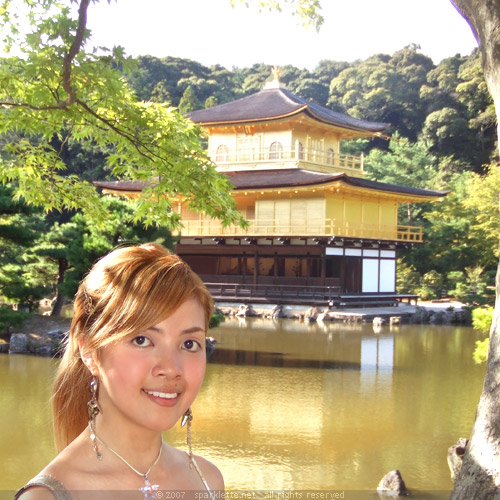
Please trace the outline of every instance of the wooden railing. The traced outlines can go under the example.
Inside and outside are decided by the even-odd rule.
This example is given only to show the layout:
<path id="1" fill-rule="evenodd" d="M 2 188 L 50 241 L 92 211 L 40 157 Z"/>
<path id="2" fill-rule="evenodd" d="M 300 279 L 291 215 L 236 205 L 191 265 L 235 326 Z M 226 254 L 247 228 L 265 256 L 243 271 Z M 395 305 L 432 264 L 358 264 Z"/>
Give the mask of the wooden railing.
<path id="1" fill-rule="evenodd" d="M 343 294 L 340 286 L 310 286 L 249 284 L 220 282 L 208 282 L 204 280 L 205 284 L 215 300 L 219 302 L 263 303 L 261 302 L 284 304 L 320 304 L 340 308 L 365 307 L 380 307 L 395 306 L 399 302 L 407 301 L 410 305 L 413 301 L 417 305 L 419 296 L 412 294 L 382 293 L 372 294 L 361 293 L 353 294 Z"/>
<path id="2" fill-rule="evenodd" d="M 298 151 L 294 148 L 283 148 L 272 151 L 268 149 L 264 150 L 248 149 L 239 150 L 213 151 L 209 153 L 211 159 L 218 165 L 223 166 L 227 164 L 244 163 L 271 163 L 293 161 L 293 162 L 302 161 L 317 164 L 328 167 L 336 167 L 359 172 L 363 172 L 364 166 L 364 160 L 363 156 L 357 156 L 341 154 L 331 151 L 323 151 L 319 150 L 305 149 Z"/>
<path id="3" fill-rule="evenodd" d="M 409 226 L 398 226 L 397 231 L 397 239 L 401 241 L 418 242 L 423 242 L 423 233 L 421 227 Z"/>
<path id="4" fill-rule="evenodd" d="M 239 300 L 250 299 L 254 301 L 260 299 L 265 299 L 266 301 L 293 302 L 315 301 L 328 302 L 338 298 L 341 288 L 334 286 L 317 286 L 273 285 L 226 283 L 205 283 L 210 292 L 215 299 L 221 301 L 225 299 Z"/>
<path id="5" fill-rule="evenodd" d="M 303 236 L 316 237 L 346 237 L 391 240 L 414 242 L 422 242 L 422 228 L 413 226 L 400 226 L 354 223 L 346 223 L 340 226 L 334 219 L 314 219 L 290 222 L 272 221 L 260 221 L 250 220 L 248 227 L 244 229 L 235 225 L 224 227 L 216 220 L 181 220 L 184 227 L 181 231 L 181 235 L 185 237 L 229 237 L 233 236 L 258 237 L 299 237 Z"/>

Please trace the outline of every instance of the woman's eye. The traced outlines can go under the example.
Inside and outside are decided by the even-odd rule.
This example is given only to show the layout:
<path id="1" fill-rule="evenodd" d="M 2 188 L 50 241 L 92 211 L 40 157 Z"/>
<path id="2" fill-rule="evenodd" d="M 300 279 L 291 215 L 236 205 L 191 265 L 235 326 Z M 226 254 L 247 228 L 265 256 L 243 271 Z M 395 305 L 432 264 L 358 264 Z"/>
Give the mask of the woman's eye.
<path id="1" fill-rule="evenodd" d="M 201 346 L 199 342 L 194 340 L 190 340 L 192 339 L 184 341 L 183 346 L 184 349 L 192 352 L 196 352 L 200 350 L 201 348 Z"/>
<path id="2" fill-rule="evenodd" d="M 133 344 L 137 345 L 138 346 L 143 347 L 151 345 L 151 343 L 150 339 L 145 336 L 137 336 L 132 340 Z"/>

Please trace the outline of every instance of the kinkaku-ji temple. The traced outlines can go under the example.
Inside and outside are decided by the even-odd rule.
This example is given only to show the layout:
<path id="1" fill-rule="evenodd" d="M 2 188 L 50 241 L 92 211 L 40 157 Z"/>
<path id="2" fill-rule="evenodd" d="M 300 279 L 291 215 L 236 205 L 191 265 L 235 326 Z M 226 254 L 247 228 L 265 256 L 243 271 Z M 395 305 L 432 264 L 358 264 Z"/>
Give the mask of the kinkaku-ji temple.
<path id="1" fill-rule="evenodd" d="M 192 211 L 181 200 L 174 202 L 172 208 L 180 213 L 183 227 L 175 250 L 201 277 L 218 300 L 285 303 L 376 304 L 394 305 L 398 299 L 415 297 L 398 295 L 396 291 L 396 261 L 398 249 L 423 242 L 422 227 L 398 225 L 398 205 L 432 201 L 444 197 L 446 192 L 383 183 L 365 179 L 363 157 L 341 154 L 341 141 L 380 136 L 388 124 L 365 121 L 341 114 L 298 97 L 285 88 L 276 76 L 259 92 L 228 103 L 190 113 L 190 119 L 202 126 L 208 138 L 208 154 L 220 172 L 227 176 L 234 187 L 232 192 L 237 208 L 250 224 L 244 229 L 238 226 L 223 227 L 219 221 Z M 96 182 L 106 193 L 132 197 L 145 186 L 140 182 Z"/>

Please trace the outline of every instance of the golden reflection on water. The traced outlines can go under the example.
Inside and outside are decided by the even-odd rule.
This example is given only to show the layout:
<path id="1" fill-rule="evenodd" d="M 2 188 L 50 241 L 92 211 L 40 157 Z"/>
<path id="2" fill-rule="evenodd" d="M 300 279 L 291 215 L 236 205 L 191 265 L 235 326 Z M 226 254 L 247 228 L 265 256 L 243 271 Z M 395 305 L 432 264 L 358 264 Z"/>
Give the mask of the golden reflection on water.
<path id="1" fill-rule="evenodd" d="M 216 354 L 208 367 L 206 381 L 194 406 L 193 443 L 195 452 L 212 460 L 223 471 L 228 489 L 300 490 L 309 489 L 373 490 L 388 471 L 399 468 L 409 489 L 449 490 L 451 486 L 446 459 L 447 448 L 460 437 L 469 435 L 484 376 L 484 366 L 473 365 L 472 352 L 478 334 L 469 328 L 404 325 L 392 330 L 385 326 L 377 335 L 370 325 L 350 325 L 340 324 L 308 325 L 292 320 L 277 321 L 255 319 L 242 322 L 231 318 L 210 334 L 218 340 Z M 11 430 L 2 429 L 2 443 L 8 443 L 1 460 L 7 463 L 7 472 L 2 479 L 1 488 L 15 488 L 36 473 L 53 456 L 48 408 L 49 382 L 55 361 L 23 356 L 0 356 L 0 377 L 7 390 L 0 396 Z M 177 428 L 164 435 L 175 446 L 185 447 L 185 431 Z"/>

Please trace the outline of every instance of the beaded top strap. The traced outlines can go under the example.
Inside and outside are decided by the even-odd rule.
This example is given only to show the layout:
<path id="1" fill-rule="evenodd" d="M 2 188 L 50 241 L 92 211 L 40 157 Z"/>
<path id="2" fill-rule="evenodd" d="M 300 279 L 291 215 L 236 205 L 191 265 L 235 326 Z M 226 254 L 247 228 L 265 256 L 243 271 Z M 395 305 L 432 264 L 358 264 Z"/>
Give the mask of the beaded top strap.
<path id="1" fill-rule="evenodd" d="M 14 500 L 17 500 L 25 491 L 34 486 L 41 486 L 46 488 L 50 490 L 56 500 L 72 500 L 72 497 L 69 491 L 65 488 L 63 484 L 55 478 L 51 476 L 45 475 L 40 474 L 32 479 L 15 494 Z"/>
<path id="2" fill-rule="evenodd" d="M 186 452 L 191 463 L 195 469 L 210 496 L 211 500 L 215 500 L 215 496 L 211 489 L 210 488 L 197 463 L 193 455 L 190 455 L 190 454 Z"/>

